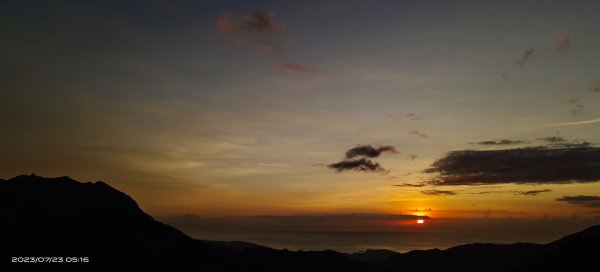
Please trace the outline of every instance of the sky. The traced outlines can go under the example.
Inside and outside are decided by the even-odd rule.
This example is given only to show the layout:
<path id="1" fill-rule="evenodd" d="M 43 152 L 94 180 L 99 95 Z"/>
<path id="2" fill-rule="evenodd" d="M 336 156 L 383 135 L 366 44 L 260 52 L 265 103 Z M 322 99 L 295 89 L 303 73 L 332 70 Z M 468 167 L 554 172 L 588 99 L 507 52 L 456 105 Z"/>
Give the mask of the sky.
<path id="1" fill-rule="evenodd" d="M 595 1 L 508 1 L 482 3 L 478 1 L 206 1 L 106 1 L 95 3 L 76 1 L 9 1 L 0 7 L 0 125 L 0 178 L 33 173 L 43 176 L 69 176 L 81 181 L 102 180 L 133 197 L 145 211 L 201 239 L 247 240 L 281 248 L 359 250 L 374 246 L 402 251 L 412 248 L 445 247 L 467 242 L 548 241 L 600 221 L 600 97 L 598 5 Z M 322 242 L 322 237 L 341 237 Z M 415 223 L 422 216 L 424 224 Z"/>

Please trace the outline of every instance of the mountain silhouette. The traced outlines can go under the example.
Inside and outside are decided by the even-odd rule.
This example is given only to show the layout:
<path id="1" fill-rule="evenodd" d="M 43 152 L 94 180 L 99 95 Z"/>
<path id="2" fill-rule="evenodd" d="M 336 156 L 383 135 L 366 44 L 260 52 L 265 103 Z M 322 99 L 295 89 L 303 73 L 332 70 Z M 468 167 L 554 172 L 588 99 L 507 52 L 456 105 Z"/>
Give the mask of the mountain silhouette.
<path id="1" fill-rule="evenodd" d="M 172 227 L 157 221 L 142 211 L 131 197 L 100 181 L 81 183 L 68 177 L 46 178 L 33 175 L 24 175 L 0 181 L 0 213 L 2 220 L 0 231 L 0 271 L 214 271 L 218 272 L 239 271 L 350 271 L 523 271 L 558 270 L 571 271 L 578 269 L 598 267 L 594 262 L 600 239 L 600 226 L 594 226 L 548 244 L 519 243 L 502 245 L 494 244 L 470 244 L 445 249 L 417 250 L 405 253 L 398 253 L 386 250 L 369 250 L 362 252 L 346 254 L 328 250 L 322 251 L 300 251 L 278 250 L 246 242 L 228 242 L 196 240 Z M 69 257 L 69 261 L 80 260 L 74 257 L 88 257 L 89 262 L 68 263 L 63 259 L 63 263 L 12 263 L 12 257 Z"/>
<path id="2" fill-rule="evenodd" d="M 4 260 L 14 256 L 58 256 L 89 257 L 91 263 L 57 265 L 22 263 L 13 266 L 23 268 L 41 268 L 45 271 L 64 271 L 64 269 L 94 271 L 168 271 L 175 266 L 183 268 L 200 266 L 211 267 L 214 263 L 207 261 L 200 265 L 195 262 L 196 256 L 203 256 L 206 260 L 218 258 L 233 251 L 227 247 L 194 240 L 176 229 L 156 221 L 141 210 L 132 198 L 102 182 L 89 183 L 80 183 L 67 177 L 53 178 L 45 178 L 33 176 L 19 176 L 0 183 L 0 213 L 4 219 L 0 239 L 0 250 Z"/>

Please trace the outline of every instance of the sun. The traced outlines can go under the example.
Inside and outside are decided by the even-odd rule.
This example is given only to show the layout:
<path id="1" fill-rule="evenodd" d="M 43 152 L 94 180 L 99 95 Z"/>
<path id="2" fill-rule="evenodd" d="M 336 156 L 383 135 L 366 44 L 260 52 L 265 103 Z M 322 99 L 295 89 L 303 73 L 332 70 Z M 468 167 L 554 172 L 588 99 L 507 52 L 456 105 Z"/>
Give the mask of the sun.
<path id="1" fill-rule="evenodd" d="M 424 224 L 425 220 L 421 219 L 418 219 L 417 222 L 417 224 Z"/>

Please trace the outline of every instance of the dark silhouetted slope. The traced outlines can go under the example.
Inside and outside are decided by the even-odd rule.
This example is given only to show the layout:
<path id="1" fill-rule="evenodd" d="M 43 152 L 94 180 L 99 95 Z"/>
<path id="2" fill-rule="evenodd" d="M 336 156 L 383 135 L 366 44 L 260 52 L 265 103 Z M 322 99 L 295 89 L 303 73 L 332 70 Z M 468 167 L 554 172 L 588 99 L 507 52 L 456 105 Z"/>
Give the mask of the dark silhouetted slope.
<path id="1" fill-rule="evenodd" d="M 344 254 L 329 250 L 325 251 L 299 251 L 277 250 L 263 247 L 261 248 L 254 248 L 236 253 L 231 259 L 232 261 L 228 267 L 228 271 L 251 271 L 274 272 L 284 271 L 293 272 L 318 271 L 366 271 L 367 265 L 350 260 Z"/>
<path id="2" fill-rule="evenodd" d="M 520 264 L 535 256 L 543 246 L 535 244 L 518 243 L 518 244 L 501 245 L 495 244 L 472 244 L 453 247 L 446 250 L 433 249 L 431 250 L 419 250 L 393 256 L 387 259 L 380 267 L 383 271 L 510 271 Z"/>
<path id="3" fill-rule="evenodd" d="M 546 245 L 526 243 L 504 244 L 471 244 L 458 246 L 443 250 L 436 249 L 428 250 L 417 250 L 402 254 L 394 254 L 372 266 L 373 271 L 461 271 L 465 272 L 472 271 L 484 271 L 488 272 L 501 271 L 520 271 L 524 272 L 539 271 L 596 271 L 599 266 L 596 260 L 600 243 L 600 226 L 593 226 L 581 232 L 570 235 Z"/>
<path id="4" fill-rule="evenodd" d="M 173 267 L 202 267 L 193 260 L 196 256 L 202 256 L 206 259 L 217 259 L 229 252 L 227 248 L 194 240 L 174 228 L 154 220 L 140 209 L 133 199 L 102 182 L 88 183 L 80 183 L 67 177 L 53 178 L 44 178 L 33 176 L 19 176 L 0 183 L 0 213 L 4 220 L 0 236 L 2 256 L 58 256 L 89 257 L 93 265 L 81 265 L 87 270 L 108 271 L 143 270 L 150 271 L 167 270 Z M 46 269 L 56 268 L 61 272 L 65 267 L 74 269 L 78 265 L 18 264 L 19 268 L 29 268 L 42 267 Z M 203 267 L 211 267 L 214 263 L 206 262 Z"/>
<path id="5" fill-rule="evenodd" d="M 368 249 L 361 252 L 349 253 L 344 254 L 349 258 L 354 260 L 363 262 L 368 263 L 379 263 L 384 261 L 393 256 L 401 255 L 397 252 L 389 250 L 377 249 Z"/>
<path id="6" fill-rule="evenodd" d="M 600 266 L 598 260 L 600 256 L 600 226 L 592 226 L 580 232 L 569 235 L 546 245 L 536 258 L 532 258 L 526 263 L 520 267 L 518 271 L 600 271 Z"/>

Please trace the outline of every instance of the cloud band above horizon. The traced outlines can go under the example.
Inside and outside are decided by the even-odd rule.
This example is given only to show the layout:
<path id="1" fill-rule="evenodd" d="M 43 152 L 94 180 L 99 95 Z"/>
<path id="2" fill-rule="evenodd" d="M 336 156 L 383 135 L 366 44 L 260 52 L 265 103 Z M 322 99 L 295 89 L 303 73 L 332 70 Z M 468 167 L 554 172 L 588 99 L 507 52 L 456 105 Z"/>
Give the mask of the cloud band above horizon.
<path id="1" fill-rule="evenodd" d="M 580 183 L 600 181 L 600 147 L 580 146 L 553 148 L 542 146 L 536 147 L 529 147 L 499 150 L 465 150 L 449 152 L 443 157 L 435 161 L 425 172 L 438 175 L 428 183 L 434 185 L 477 185 L 511 183 L 522 184 L 537 184 L 552 183 L 556 184 L 567 183 Z"/>

